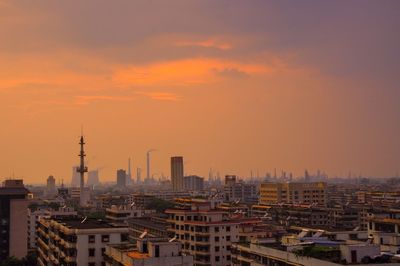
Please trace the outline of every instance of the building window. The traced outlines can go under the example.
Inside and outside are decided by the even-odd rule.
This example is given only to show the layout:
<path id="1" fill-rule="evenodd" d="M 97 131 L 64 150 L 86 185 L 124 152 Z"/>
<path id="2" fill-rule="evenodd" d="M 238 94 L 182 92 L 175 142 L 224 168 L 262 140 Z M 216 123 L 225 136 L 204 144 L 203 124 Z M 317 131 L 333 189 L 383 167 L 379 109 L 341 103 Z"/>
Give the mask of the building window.
<path id="1" fill-rule="evenodd" d="M 101 253 L 103 257 L 105 255 L 105 251 L 106 249 L 105 248 L 101 248 Z"/>
<path id="2" fill-rule="evenodd" d="M 104 243 L 108 243 L 110 239 L 109 240 L 109 235 L 102 235 L 101 238 L 102 238 L 102 242 Z"/>
<path id="3" fill-rule="evenodd" d="M 226 238 L 227 241 L 230 241 L 231 239 L 230 235 L 229 237 L 228 235 Z"/>
<path id="4" fill-rule="evenodd" d="M 227 232 L 230 232 L 230 226 L 227 226 L 226 229 Z"/>
<path id="5" fill-rule="evenodd" d="M 219 232 L 219 227 L 215 227 L 214 230 L 216 233 Z"/>
<path id="6" fill-rule="evenodd" d="M 219 262 L 220 261 L 220 257 L 218 256 L 216 256 L 215 259 L 216 262 Z"/>
<path id="7" fill-rule="evenodd" d="M 219 242 L 219 237 L 217 235 L 215 238 L 215 242 Z"/>
<path id="8" fill-rule="evenodd" d="M 94 248 L 90 248 L 88 249 L 89 257 L 94 257 L 95 255 L 95 249 Z"/>
<path id="9" fill-rule="evenodd" d="M 88 266 L 95 266 L 95 262 L 90 262 L 89 261 Z"/>
<path id="10" fill-rule="evenodd" d="M 121 236 L 121 242 L 129 241 L 128 240 L 128 234 L 124 233 L 122 233 Z"/>
<path id="11" fill-rule="evenodd" d="M 215 251 L 218 252 L 219 252 L 220 248 L 219 246 L 215 246 Z"/>
<path id="12" fill-rule="evenodd" d="M 95 235 L 89 235 L 88 238 L 88 242 L 91 243 L 95 243 Z"/>

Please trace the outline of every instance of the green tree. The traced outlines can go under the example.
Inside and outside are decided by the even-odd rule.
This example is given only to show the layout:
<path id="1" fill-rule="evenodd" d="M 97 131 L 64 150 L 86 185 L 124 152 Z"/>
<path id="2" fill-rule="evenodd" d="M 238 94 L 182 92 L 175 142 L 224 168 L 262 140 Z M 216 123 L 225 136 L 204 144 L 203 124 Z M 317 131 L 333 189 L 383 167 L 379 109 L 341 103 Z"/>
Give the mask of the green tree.
<path id="1" fill-rule="evenodd" d="M 157 212 L 164 213 L 166 209 L 172 208 L 174 207 L 174 203 L 169 201 L 161 200 L 163 199 L 154 198 L 145 206 L 147 210 L 148 209 L 155 209 Z"/>

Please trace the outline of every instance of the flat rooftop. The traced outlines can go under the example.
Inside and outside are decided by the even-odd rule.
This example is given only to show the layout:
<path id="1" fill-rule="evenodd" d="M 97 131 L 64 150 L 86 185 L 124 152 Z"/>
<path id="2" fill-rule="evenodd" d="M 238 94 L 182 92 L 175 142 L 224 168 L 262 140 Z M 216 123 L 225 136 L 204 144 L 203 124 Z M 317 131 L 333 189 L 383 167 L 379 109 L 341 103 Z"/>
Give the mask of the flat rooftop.
<path id="1" fill-rule="evenodd" d="M 167 223 L 157 222 L 148 218 L 134 218 L 129 220 L 129 224 L 133 224 L 141 226 L 148 228 L 151 228 L 157 230 L 167 230 L 165 229 L 169 226 L 168 225 Z"/>
<path id="2" fill-rule="evenodd" d="M 30 193 L 29 190 L 24 187 L 0 187 L 0 195 L 25 195 L 29 193 Z"/>
<path id="3" fill-rule="evenodd" d="M 111 224 L 103 220 L 94 219 L 88 218 L 83 222 L 81 222 L 85 219 L 82 217 L 78 217 L 74 216 L 76 217 L 62 217 L 54 219 L 57 222 L 71 229 L 92 229 L 113 228 L 121 228 L 121 226 L 116 226 L 118 225 Z"/>

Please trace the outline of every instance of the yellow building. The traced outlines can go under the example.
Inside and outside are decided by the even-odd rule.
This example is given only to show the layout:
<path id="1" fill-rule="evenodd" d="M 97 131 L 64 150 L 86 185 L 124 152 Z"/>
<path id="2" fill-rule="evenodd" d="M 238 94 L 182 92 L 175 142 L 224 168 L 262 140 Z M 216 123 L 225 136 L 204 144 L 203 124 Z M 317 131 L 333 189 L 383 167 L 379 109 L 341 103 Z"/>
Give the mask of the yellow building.
<path id="1" fill-rule="evenodd" d="M 288 203 L 291 204 L 309 204 L 326 205 L 327 201 L 326 183 L 324 182 L 301 183 L 291 182 L 284 183 L 265 183 L 261 184 L 260 191 L 260 204 Z"/>

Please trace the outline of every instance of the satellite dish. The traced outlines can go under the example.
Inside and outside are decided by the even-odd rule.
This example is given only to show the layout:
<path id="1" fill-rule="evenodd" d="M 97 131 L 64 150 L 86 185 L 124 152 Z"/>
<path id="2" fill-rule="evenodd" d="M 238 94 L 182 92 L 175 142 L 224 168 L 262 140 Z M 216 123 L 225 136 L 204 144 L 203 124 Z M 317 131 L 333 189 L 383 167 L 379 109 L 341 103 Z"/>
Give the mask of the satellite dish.
<path id="1" fill-rule="evenodd" d="M 138 237 L 141 239 L 142 239 L 147 235 L 147 231 L 145 231 Z"/>

